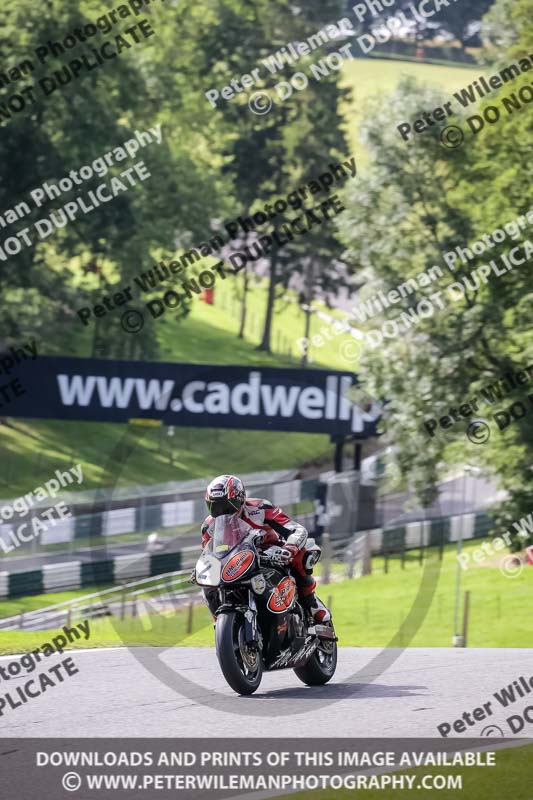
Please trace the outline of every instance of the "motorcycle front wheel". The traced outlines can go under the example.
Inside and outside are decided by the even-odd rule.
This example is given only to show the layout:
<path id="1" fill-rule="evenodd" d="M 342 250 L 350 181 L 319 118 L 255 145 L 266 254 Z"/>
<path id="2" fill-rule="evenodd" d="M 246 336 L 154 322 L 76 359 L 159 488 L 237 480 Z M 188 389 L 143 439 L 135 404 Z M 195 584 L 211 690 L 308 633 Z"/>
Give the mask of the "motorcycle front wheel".
<path id="1" fill-rule="evenodd" d="M 222 672 L 229 686 L 237 693 L 243 695 L 251 695 L 256 691 L 261 682 L 263 670 L 262 656 L 258 649 L 248 647 L 244 640 L 244 619 L 242 615 L 232 611 L 232 612 L 220 614 L 217 619 L 215 629 L 216 652 Z"/>

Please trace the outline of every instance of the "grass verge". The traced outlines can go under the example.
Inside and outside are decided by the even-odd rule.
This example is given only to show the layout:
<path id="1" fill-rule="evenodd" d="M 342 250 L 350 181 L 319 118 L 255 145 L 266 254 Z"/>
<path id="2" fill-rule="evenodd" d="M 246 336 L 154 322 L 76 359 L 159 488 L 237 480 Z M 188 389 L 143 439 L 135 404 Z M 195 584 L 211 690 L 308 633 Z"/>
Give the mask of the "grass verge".
<path id="1" fill-rule="evenodd" d="M 387 574 L 382 557 L 373 559 L 373 575 L 353 580 L 344 580 L 319 587 L 319 594 L 325 602 L 331 603 L 340 646 L 380 647 L 395 646 L 436 647 L 450 647 L 452 643 L 457 565 L 454 545 L 447 545 L 440 563 L 436 547 L 427 551 L 424 565 L 420 565 L 414 553 L 406 560 L 403 569 L 400 558 L 389 559 Z M 460 572 L 462 592 L 470 591 L 470 614 L 468 630 L 468 647 L 500 648 L 530 647 L 533 634 L 533 621 L 528 611 L 533 584 L 533 568 L 527 567 L 515 578 L 505 577 L 496 566 L 481 565 Z M 107 618 L 91 622 L 91 640 L 86 646 L 150 645 L 159 646 L 213 646 L 212 622 L 205 607 L 195 605 L 191 635 L 187 633 L 188 610 L 168 609 L 159 615 L 148 605 L 141 606 L 139 618 L 111 621 Z M 0 652 L 21 652 L 20 647 L 28 649 L 46 639 L 46 632 L 0 633 Z M 480 542 L 471 542 L 464 548 L 464 552 L 478 548 Z"/>
<path id="2" fill-rule="evenodd" d="M 414 776 L 413 791 L 398 790 L 397 788 L 373 789 L 364 790 L 365 800 L 388 800 L 400 797 L 415 797 L 419 800 L 456 800 L 460 797 L 470 800 L 500 800 L 506 796 L 515 800 L 531 800 L 531 782 L 533 778 L 533 746 L 520 747 L 496 751 L 495 766 L 469 767 L 462 766 L 433 768 L 428 767 L 392 773 L 396 776 L 404 775 Z M 424 789 L 422 782 L 425 776 L 462 776 L 462 788 Z M 333 794 L 330 789 L 290 794 L 291 800 L 332 800 Z M 348 800 L 355 795 L 352 789 L 334 791 L 335 800 Z M 408 741 L 404 750 L 409 751 Z M 279 800 L 285 800 L 286 796 Z"/>

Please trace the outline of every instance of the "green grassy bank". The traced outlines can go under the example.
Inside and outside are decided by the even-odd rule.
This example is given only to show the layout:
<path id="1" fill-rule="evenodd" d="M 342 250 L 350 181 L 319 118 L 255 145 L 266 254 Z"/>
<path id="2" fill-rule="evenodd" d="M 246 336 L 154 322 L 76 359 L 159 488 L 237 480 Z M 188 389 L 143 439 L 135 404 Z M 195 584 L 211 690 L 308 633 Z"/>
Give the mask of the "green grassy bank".
<path id="1" fill-rule="evenodd" d="M 419 564 L 416 553 L 411 554 L 403 569 L 400 558 L 389 560 L 386 574 L 382 557 L 373 559 L 373 575 L 353 580 L 342 580 L 319 586 L 319 593 L 323 600 L 331 603 L 340 646 L 379 647 L 395 646 L 434 647 L 450 647 L 452 643 L 457 562 L 454 545 L 447 545 L 441 562 L 436 548 L 428 549 L 423 565 Z M 467 644 L 471 647 L 529 647 L 533 638 L 533 621 L 529 612 L 529 600 L 533 586 L 533 567 L 527 567 L 515 578 L 506 577 L 495 564 L 488 562 L 461 571 L 461 591 L 470 591 L 470 609 Z M 155 613 L 151 605 L 141 605 L 139 618 L 112 621 L 108 618 L 91 621 L 91 638 L 84 646 L 150 645 L 157 646 L 213 646 L 212 621 L 206 609 L 199 605 L 194 608 L 192 634 L 187 633 L 188 610 L 178 611 L 169 608 L 162 614 Z M 0 633 L 0 653 L 15 653 L 36 646 L 53 633 L 37 632 Z M 15 605 L 26 610 L 61 601 L 51 595 L 9 602 L 9 612 L 14 613 Z M 479 542 L 470 542 L 463 551 L 468 552 L 479 547 Z M 9 616 L 2 610 L 2 616 Z"/>

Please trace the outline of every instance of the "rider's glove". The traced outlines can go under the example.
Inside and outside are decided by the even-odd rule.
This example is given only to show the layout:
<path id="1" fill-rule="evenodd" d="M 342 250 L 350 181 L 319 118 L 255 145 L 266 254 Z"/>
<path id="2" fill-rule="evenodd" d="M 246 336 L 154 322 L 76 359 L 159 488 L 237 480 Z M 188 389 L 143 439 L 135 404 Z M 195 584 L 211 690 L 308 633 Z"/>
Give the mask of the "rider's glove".
<path id="1" fill-rule="evenodd" d="M 196 568 L 193 568 L 193 569 L 190 575 L 189 580 L 190 583 L 195 584 L 197 583 L 196 578 Z"/>
<path id="2" fill-rule="evenodd" d="M 296 551 L 298 549 L 291 545 L 284 547 L 276 546 L 271 547 L 264 551 L 263 555 L 267 556 L 272 562 L 282 564 L 288 564 L 292 559 Z"/>
<path id="3" fill-rule="evenodd" d="M 294 557 L 298 554 L 299 550 L 297 546 L 292 544 L 288 544 L 286 543 L 285 542 L 284 547 L 285 550 L 290 552 L 291 556 L 290 555 L 290 560 L 292 561 Z"/>

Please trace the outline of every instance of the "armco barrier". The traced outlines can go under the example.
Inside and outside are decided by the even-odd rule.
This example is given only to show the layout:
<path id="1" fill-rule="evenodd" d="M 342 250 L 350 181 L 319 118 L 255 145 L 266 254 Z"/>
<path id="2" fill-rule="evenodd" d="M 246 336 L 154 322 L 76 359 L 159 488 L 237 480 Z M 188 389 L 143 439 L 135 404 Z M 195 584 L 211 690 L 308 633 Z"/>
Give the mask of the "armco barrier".
<path id="1" fill-rule="evenodd" d="M 85 538 L 89 538 L 93 536 L 101 536 L 103 532 L 103 514 L 100 512 L 90 515 L 84 515 L 75 517 L 75 539 Z"/>
<path id="2" fill-rule="evenodd" d="M 429 520 L 415 522 L 406 524 L 406 534 L 405 543 L 406 549 L 413 549 L 427 546 L 430 539 L 430 526 L 431 524 Z"/>
<path id="3" fill-rule="evenodd" d="M 406 548 L 406 527 L 396 527 L 398 528 L 385 529 L 383 532 L 383 537 L 382 546 L 383 552 L 390 553 L 396 553 Z"/>
<path id="4" fill-rule="evenodd" d="M 167 527 L 198 524 L 198 528 L 205 517 L 206 511 L 203 494 L 197 486 L 194 491 L 194 497 L 186 497 L 190 492 L 182 487 L 185 496 L 168 493 L 166 498 L 156 502 L 153 498 L 142 499 L 135 505 L 116 508 L 102 508 L 103 502 L 99 505 L 99 511 L 89 512 L 95 501 L 69 506 L 73 512 L 73 517 L 58 522 L 42 534 L 36 546 L 60 542 L 67 543 L 81 539 L 89 540 L 93 537 L 116 535 L 123 533 L 144 533 Z M 315 500 L 318 482 L 315 478 L 303 480 L 286 480 L 282 483 L 269 480 L 263 484 L 253 481 L 249 494 L 258 497 L 274 497 L 275 502 L 285 507 L 299 503 Z M 8 535 L 13 525 L 0 525 L 0 537 L 9 545 Z M 22 545 L 20 552 L 29 552 L 31 547 Z M 294 516 L 305 524 L 301 514 Z M 65 495 L 64 501 L 69 505 L 69 497 Z M 115 493 L 120 496 L 120 490 Z"/>
<path id="5" fill-rule="evenodd" d="M 151 557 L 151 568 L 150 575 L 152 576 L 167 572 L 176 571 L 181 570 L 182 558 L 182 554 L 178 552 L 176 553 L 165 553 L 153 554 Z"/>
<path id="6" fill-rule="evenodd" d="M 79 588 L 81 585 L 81 562 L 74 561 L 72 562 L 66 562 L 44 565 L 42 569 L 43 575 L 43 584 L 45 592 L 51 592 L 55 590 L 62 590 L 67 584 L 69 588 Z"/>
<path id="7" fill-rule="evenodd" d="M 70 562 L 48 565 L 39 570 L 17 573 L 0 572 L 0 597 L 14 597 L 42 593 L 49 591 L 72 589 L 82 586 L 116 584 L 126 579 L 149 577 L 180 570 L 183 562 L 182 553 L 143 553 L 117 556 L 111 560 L 92 562 Z M 372 555 L 397 553 L 406 550 L 423 548 L 457 541 L 460 535 L 465 540 L 490 536 L 492 529 L 492 523 L 489 517 L 483 513 L 414 522 L 388 529 L 375 529 L 370 532 L 370 546 Z"/>
<path id="8" fill-rule="evenodd" d="M 16 573 L 9 573 L 8 596 L 10 597 L 25 596 L 35 594 L 40 594 L 44 592 L 44 587 L 42 570 L 35 570 L 35 571 Z"/>
<path id="9" fill-rule="evenodd" d="M 475 518 L 473 536 L 473 538 L 478 538 L 485 537 L 489 535 L 492 529 L 493 524 L 490 518 L 485 514 L 476 514 Z"/>
<path id="10" fill-rule="evenodd" d="M 162 525 L 162 506 L 160 505 L 144 505 L 138 506 L 135 510 L 135 531 L 144 531 L 152 529 L 159 529 Z"/>
<path id="11" fill-rule="evenodd" d="M 64 562 L 46 565 L 40 569 L 29 572 L 12 573 L 0 572 L 0 598 L 16 597 L 97 585 L 114 585 L 133 578 L 153 577 L 165 573 L 177 571 L 182 567 L 182 553 L 160 553 L 154 554 L 140 553 L 128 555 L 117 556 L 112 559 L 92 562 Z"/>
<path id="12" fill-rule="evenodd" d="M 408 550 L 438 546 L 457 541 L 460 535 L 463 540 L 478 538 L 487 538 L 493 531 L 493 523 L 489 516 L 483 513 L 459 515 L 447 518 L 436 518 L 408 523 L 404 526 L 399 526 L 383 529 L 372 529 L 370 539 L 372 555 L 397 553 L 404 549 Z"/>
<path id="13" fill-rule="evenodd" d="M 150 553 L 140 554 L 133 553 L 115 557 L 114 562 L 114 573 L 115 581 L 120 581 L 132 578 L 150 577 L 151 566 Z"/>
<path id="14" fill-rule="evenodd" d="M 474 514 L 468 514 L 461 517 L 459 516 L 451 518 L 450 533 L 450 542 L 457 542 L 460 536 L 465 539 L 476 538 L 480 538 L 486 536 L 490 529 L 490 522 L 487 517 L 483 524 L 479 524 L 479 532 L 475 535 L 476 522 L 476 518 Z"/>
<path id="15" fill-rule="evenodd" d="M 104 514 L 103 533 L 104 536 L 132 532 L 135 528 L 135 508 L 127 508 L 111 510 Z"/>
<path id="16" fill-rule="evenodd" d="M 49 544 L 66 543 L 71 542 L 74 538 L 74 532 L 75 528 L 74 523 L 74 518 L 65 518 L 67 519 L 57 520 L 53 526 L 43 531 L 41 535 L 41 543 L 45 545 Z"/>
<path id="17" fill-rule="evenodd" d="M 179 502 L 169 502 L 163 503 L 161 507 L 162 511 L 161 522 L 161 527 L 168 527 L 178 525 L 193 524 L 195 517 L 194 500 L 187 500 Z"/>
<path id="18" fill-rule="evenodd" d="M 450 533 L 451 527 L 449 518 L 440 518 L 438 519 L 431 520 L 430 538 L 429 545 L 432 546 L 439 546 L 448 543 L 450 540 Z"/>
<path id="19" fill-rule="evenodd" d="M 113 584 L 114 580 L 114 560 L 105 560 L 81 563 L 81 583 L 82 587 L 99 584 L 101 585 L 108 584 Z"/>

